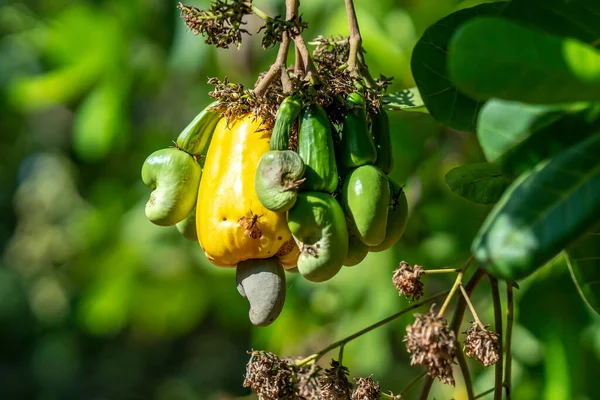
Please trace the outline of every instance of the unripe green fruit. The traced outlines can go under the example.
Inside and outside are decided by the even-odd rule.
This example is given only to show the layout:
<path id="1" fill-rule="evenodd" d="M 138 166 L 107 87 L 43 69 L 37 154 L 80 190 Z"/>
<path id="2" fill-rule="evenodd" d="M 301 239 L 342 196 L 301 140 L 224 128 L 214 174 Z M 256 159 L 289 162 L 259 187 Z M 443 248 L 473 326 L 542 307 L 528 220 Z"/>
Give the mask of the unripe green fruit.
<path id="1" fill-rule="evenodd" d="M 186 152 L 171 148 L 167 148 L 152 153 L 145 161 L 142 168 L 142 181 L 153 190 L 146 205 L 145 212 L 148 219 L 155 224 L 162 226 L 174 225 L 188 216 L 196 205 L 197 196 L 201 175 L 201 168 L 194 158 Z"/>
<path id="2" fill-rule="evenodd" d="M 187 239 L 193 241 L 198 241 L 197 235 L 196 222 L 196 210 L 195 206 L 191 213 L 185 218 L 181 221 L 176 224 L 176 227 L 182 236 Z"/>
<path id="3" fill-rule="evenodd" d="M 362 241 L 352 234 L 349 238 L 348 251 L 344 261 L 344 266 L 354 266 L 358 264 L 363 261 L 366 257 L 369 251 L 369 246 L 365 245 Z"/>
<path id="4" fill-rule="evenodd" d="M 263 206 L 272 211 L 279 212 L 285 212 L 292 208 L 296 201 L 298 187 L 306 180 L 303 177 L 305 168 L 304 164 L 300 156 L 296 152 L 285 150 L 281 151 L 271 151 L 264 154 L 261 158 L 258 164 L 255 177 L 255 188 L 258 197 Z"/>
<path id="5" fill-rule="evenodd" d="M 408 216 L 408 205 L 404 189 L 388 177 L 390 187 L 391 197 L 386 226 L 386 232 L 385 239 L 377 246 L 370 247 L 370 252 L 378 252 L 386 250 L 395 244 L 402 236 L 406 227 Z"/>
<path id="6" fill-rule="evenodd" d="M 222 117 L 219 112 L 212 110 L 212 107 L 219 102 L 215 101 L 208 106 L 197 115 L 186 127 L 179 135 L 176 140 L 177 147 L 192 155 L 202 155 L 206 154 L 214 130 L 218 122 Z"/>
<path id="7" fill-rule="evenodd" d="M 314 282 L 323 282 L 335 276 L 341 268 L 348 250 L 348 236 L 344 213 L 336 200 L 329 194 L 318 192 L 301 192 L 298 196 L 296 203 L 288 213 L 288 226 L 301 252 L 298 261 L 298 271 L 307 279 Z"/>
<path id="8" fill-rule="evenodd" d="M 371 246 L 379 245 L 385 238 L 388 212 L 390 201 L 390 190 L 387 178 L 379 168 L 371 165 L 365 165 L 355 169 L 346 177 L 342 191 L 342 203 L 346 214 L 349 220 L 351 232 L 355 235 L 365 244 Z"/>

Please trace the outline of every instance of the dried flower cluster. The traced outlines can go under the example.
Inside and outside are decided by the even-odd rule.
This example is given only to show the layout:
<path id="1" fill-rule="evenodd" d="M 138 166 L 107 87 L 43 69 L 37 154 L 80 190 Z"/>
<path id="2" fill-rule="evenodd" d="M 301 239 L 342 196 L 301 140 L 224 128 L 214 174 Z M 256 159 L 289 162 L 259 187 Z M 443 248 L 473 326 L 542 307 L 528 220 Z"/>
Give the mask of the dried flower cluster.
<path id="1" fill-rule="evenodd" d="M 349 38 L 340 36 L 328 38 L 319 36 L 310 43 L 316 46 L 313 56 L 319 77 L 323 77 L 317 87 L 318 93 L 317 102 L 326 109 L 333 123 L 338 124 L 342 122 L 343 116 L 347 111 L 346 98 L 350 93 L 358 91 L 363 95 L 367 109 L 371 114 L 379 111 L 381 104 L 380 99 L 393 79 L 382 76 L 376 81 L 373 87 L 365 86 L 360 76 L 349 70 L 347 64 L 350 49 Z"/>
<path id="2" fill-rule="evenodd" d="M 281 359 L 275 354 L 263 351 L 252 351 L 247 367 L 244 386 L 249 387 L 257 395 L 259 400 L 273 400 L 278 399 L 291 400 L 378 400 L 381 395 L 380 384 L 373 380 L 371 376 L 363 378 L 356 378 L 357 387 L 353 391 L 353 385 L 348 379 L 348 369 L 335 360 L 331 361 L 330 368 L 324 370 L 313 362 L 298 367 L 295 365 L 298 359 L 285 358 Z M 388 395 L 397 400 L 401 400 L 401 396 L 395 396 L 388 390 Z"/>
<path id="3" fill-rule="evenodd" d="M 290 364 L 278 358 L 275 354 L 263 351 L 253 351 L 247 366 L 246 375 L 243 384 L 244 387 L 250 387 L 253 392 L 262 400 L 288 399 L 291 400 L 296 399 L 294 387 L 294 372 Z"/>
<path id="4" fill-rule="evenodd" d="M 214 90 L 209 92 L 209 96 L 220 102 L 214 108 L 220 112 L 228 121 L 232 118 L 252 112 L 257 116 L 261 117 L 266 128 L 273 127 L 278 105 L 285 98 L 280 83 L 274 82 L 261 97 L 256 96 L 251 90 L 246 90 L 243 85 L 229 82 L 226 76 L 222 82 L 216 77 L 208 79 L 208 83 L 215 86 Z"/>
<path id="5" fill-rule="evenodd" d="M 394 271 L 392 280 L 400 295 L 404 295 L 409 301 L 416 301 L 424 294 L 423 289 L 423 284 L 420 280 L 420 278 L 424 273 L 423 267 L 416 265 L 413 267 L 405 261 L 401 261 L 398 268 Z"/>
<path id="6" fill-rule="evenodd" d="M 411 365 L 420 364 L 425 366 L 428 370 L 428 375 L 436 377 L 445 384 L 455 385 L 452 368 L 456 354 L 457 348 L 457 343 L 455 334 L 450 328 L 445 318 L 438 316 L 434 309 L 434 304 L 428 313 L 424 315 L 420 314 L 415 314 L 416 319 L 414 323 L 406 327 L 407 333 L 404 339 L 408 352 L 412 353 L 411 358 Z"/>
<path id="7" fill-rule="evenodd" d="M 250 34 L 247 30 L 240 28 L 245 24 L 242 20 L 244 16 L 251 13 L 252 9 L 245 0 L 216 0 L 211 3 L 210 9 L 204 10 L 179 3 L 178 7 L 181 11 L 181 15 L 187 25 L 196 35 L 201 34 L 205 37 L 205 42 L 210 45 L 214 45 L 219 48 L 226 48 L 233 44 L 240 48 L 242 41 L 242 33 Z"/>
<path id="8" fill-rule="evenodd" d="M 335 360 L 332 360 L 330 368 L 326 369 L 323 375 L 320 379 L 319 394 L 319 398 L 323 400 L 350 400 L 350 397 L 352 389 L 352 385 L 348 379 L 348 369 Z"/>
<path id="9" fill-rule="evenodd" d="M 301 16 L 297 19 L 286 21 L 279 15 L 267 20 L 265 25 L 260 28 L 258 32 L 264 31 L 262 42 L 262 46 L 265 50 L 282 41 L 283 32 L 288 32 L 291 37 L 299 35 L 302 31 L 308 27 L 307 23 L 303 22 Z"/>
<path id="10" fill-rule="evenodd" d="M 465 340 L 464 349 L 466 355 L 479 361 L 485 366 L 489 366 L 495 364 L 499 359 L 499 344 L 498 346 L 499 335 L 495 332 L 487 330 L 488 325 L 484 326 L 483 330 L 477 323 L 473 323 L 471 327 L 465 332 L 466 336 Z"/>
<path id="11" fill-rule="evenodd" d="M 353 393 L 352 392 L 351 400 L 378 400 L 380 397 L 380 386 L 379 382 L 373 381 L 372 376 L 369 376 L 364 378 L 360 377 L 355 379 L 357 387 Z"/>
<path id="12" fill-rule="evenodd" d="M 298 398 L 300 400 L 304 400 L 319 399 L 319 380 L 323 371 L 318 365 L 313 363 L 314 364 L 305 365 L 297 369 L 296 376 L 297 382 L 296 386 Z"/>

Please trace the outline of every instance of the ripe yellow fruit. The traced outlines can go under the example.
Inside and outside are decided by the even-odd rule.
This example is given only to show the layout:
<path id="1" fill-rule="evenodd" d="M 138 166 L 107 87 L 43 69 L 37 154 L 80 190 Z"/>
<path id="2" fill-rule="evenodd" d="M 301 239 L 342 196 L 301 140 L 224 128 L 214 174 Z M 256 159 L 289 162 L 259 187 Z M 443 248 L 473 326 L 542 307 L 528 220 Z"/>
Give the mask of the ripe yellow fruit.
<path id="1" fill-rule="evenodd" d="M 299 252 L 297 246 L 290 246 L 291 234 L 287 225 L 285 213 L 276 213 L 263 207 L 257 196 L 255 188 L 255 176 L 258 163 L 263 154 L 269 151 L 271 132 L 262 125 L 260 118 L 255 118 L 252 113 L 228 122 L 223 118 L 216 126 L 205 161 L 203 175 L 199 188 L 196 212 L 196 223 L 199 242 L 208 259 L 215 265 L 234 268 L 241 261 L 252 259 L 264 259 L 277 255 L 284 268 L 291 268 L 296 265 Z"/>

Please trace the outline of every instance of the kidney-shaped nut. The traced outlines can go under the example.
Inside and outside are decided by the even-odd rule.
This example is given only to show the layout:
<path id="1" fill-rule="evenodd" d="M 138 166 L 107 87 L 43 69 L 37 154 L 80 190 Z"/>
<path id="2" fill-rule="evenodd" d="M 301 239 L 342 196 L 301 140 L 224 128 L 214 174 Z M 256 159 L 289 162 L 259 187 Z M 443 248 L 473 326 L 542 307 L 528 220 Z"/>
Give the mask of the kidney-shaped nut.
<path id="1" fill-rule="evenodd" d="M 237 266 L 236 273 L 237 288 L 239 293 L 248 300 L 250 304 L 249 317 L 252 324 L 263 327 L 271 324 L 279 315 L 284 305 L 286 293 L 286 282 L 284 270 L 275 257 L 264 259 L 253 259 L 240 262 Z"/>

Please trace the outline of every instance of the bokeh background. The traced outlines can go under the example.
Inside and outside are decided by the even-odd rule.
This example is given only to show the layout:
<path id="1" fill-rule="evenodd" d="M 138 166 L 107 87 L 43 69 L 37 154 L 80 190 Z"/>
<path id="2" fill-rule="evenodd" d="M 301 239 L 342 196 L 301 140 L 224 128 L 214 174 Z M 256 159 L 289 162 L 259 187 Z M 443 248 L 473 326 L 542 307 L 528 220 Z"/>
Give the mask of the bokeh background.
<path id="1" fill-rule="evenodd" d="M 332 280 L 318 285 L 288 274 L 288 298 L 280 318 L 268 328 L 253 328 L 247 318 L 247 302 L 236 293 L 234 271 L 209 265 L 197 244 L 181 238 L 175 228 L 159 228 L 146 220 L 143 209 L 150 191 L 140 180 L 140 168 L 147 154 L 168 145 L 209 101 L 207 79 L 214 76 L 253 86 L 259 72 L 268 69 L 276 50 L 262 51 L 259 36 L 247 37 L 241 50 L 215 50 L 193 35 L 180 20 L 175 0 L 36 0 L 16 2 L 3 0 L 0 5 L 0 399 L 145 399 L 172 400 L 254 398 L 242 385 L 248 349 L 265 349 L 283 356 L 305 356 L 408 305 L 391 284 L 391 273 L 401 260 L 431 268 L 461 265 L 468 256 L 470 243 L 490 207 L 473 205 L 452 194 L 444 184 L 444 174 L 456 165 L 483 160 L 475 136 L 446 129 L 425 114 L 395 113 L 391 115 L 396 166 L 392 177 L 405 184 L 412 214 L 404 237 L 393 250 L 370 255 L 359 267 L 345 268 Z M 522 282 L 516 294 L 516 323 L 513 342 L 514 399 L 600 399 L 597 378 L 600 365 L 600 320 L 581 303 L 561 257 Z M 447 0 L 355 0 L 369 66 L 373 73 L 395 77 L 394 91 L 413 86 L 410 69 L 411 48 L 428 25 L 452 11 L 482 2 Z M 422 368 L 411 366 L 402 340 L 410 314 L 347 345 L 343 357 L 352 377 L 373 374 L 386 390 L 400 391 Z M 343 1 L 301 0 L 301 14 L 310 26 L 304 37 L 347 33 Z M 485 323 L 493 323 L 489 285 L 485 282 L 475 291 L 475 303 Z M 477 392 L 493 387 L 493 371 L 471 363 Z M 435 383 L 431 398 L 466 398 L 461 378 L 454 389 Z M 450 286 L 454 276 L 425 277 L 426 293 L 433 294 Z M 283 13 L 283 0 L 256 0 L 255 5 L 274 15 Z M 256 33 L 262 21 L 249 17 L 248 30 Z M 191 6 L 207 7 L 208 1 L 188 1 Z"/>

